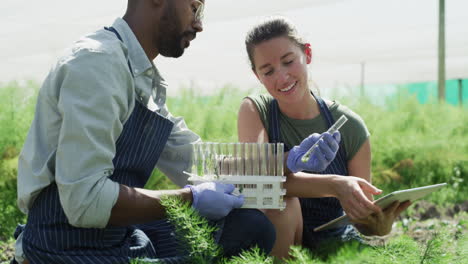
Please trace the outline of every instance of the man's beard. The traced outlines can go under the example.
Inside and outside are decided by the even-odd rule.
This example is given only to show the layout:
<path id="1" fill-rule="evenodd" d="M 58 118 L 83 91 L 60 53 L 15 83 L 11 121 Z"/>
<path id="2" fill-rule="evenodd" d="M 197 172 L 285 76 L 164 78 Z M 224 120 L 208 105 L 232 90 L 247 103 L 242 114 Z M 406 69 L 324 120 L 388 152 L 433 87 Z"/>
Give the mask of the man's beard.
<path id="1" fill-rule="evenodd" d="M 184 38 L 191 39 L 190 37 L 192 34 L 194 39 L 195 35 L 195 32 L 186 31 L 181 33 L 180 27 L 181 28 L 179 20 L 177 19 L 178 15 L 175 8 L 173 6 L 172 1 L 168 1 L 168 6 L 166 11 L 162 17 L 161 22 L 161 31 L 159 35 L 158 48 L 160 54 L 166 57 L 170 57 L 177 58 L 181 56 L 184 52 L 185 48 L 182 42 Z"/>
<path id="2" fill-rule="evenodd" d="M 182 46 L 182 36 L 177 34 L 173 31 L 171 31 L 167 33 L 161 32 L 163 33 L 160 40 L 159 51 L 160 54 L 166 57 L 170 57 L 177 58 L 181 56 L 184 52 L 184 48 Z"/>
<path id="3" fill-rule="evenodd" d="M 166 57 L 170 57 L 177 58 L 184 54 L 185 49 L 183 41 L 184 41 L 184 38 L 189 39 L 193 39 L 189 36 L 193 35 L 193 37 L 195 37 L 195 33 L 187 31 L 181 34 L 175 34 L 177 33 L 173 31 L 162 35 L 161 37 L 162 37 L 159 48 L 159 53 L 164 56 Z"/>

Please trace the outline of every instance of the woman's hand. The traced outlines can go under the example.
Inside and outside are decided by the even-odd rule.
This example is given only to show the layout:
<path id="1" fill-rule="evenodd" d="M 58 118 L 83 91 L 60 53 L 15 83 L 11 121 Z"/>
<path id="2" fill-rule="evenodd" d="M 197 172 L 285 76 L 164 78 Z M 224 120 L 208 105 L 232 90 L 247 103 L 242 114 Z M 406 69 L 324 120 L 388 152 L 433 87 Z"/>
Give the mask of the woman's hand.
<path id="1" fill-rule="evenodd" d="M 326 169 L 334 159 L 339 148 L 339 143 L 341 139 L 340 132 L 338 130 L 332 134 L 325 132 L 321 134 L 315 133 L 304 139 L 299 145 L 292 148 L 289 152 L 287 160 L 287 166 L 291 172 L 307 171 L 320 172 Z M 312 146 L 317 143 L 318 142 L 317 148 L 314 149 L 307 161 L 302 161 L 303 156 L 307 153 Z"/>
<path id="2" fill-rule="evenodd" d="M 363 219 L 354 219 L 353 221 L 356 227 L 359 231 L 365 235 L 372 235 L 383 236 L 388 234 L 392 230 L 392 226 L 395 219 L 399 216 L 401 212 L 408 208 L 412 202 L 408 201 L 401 203 L 396 201 L 388 207 L 382 211 L 374 213 Z"/>
<path id="3" fill-rule="evenodd" d="M 373 213 L 381 212 L 381 209 L 368 198 L 374 195 L 380 194 L 382 191 L 361 178 L 352 176 L 339 176 L 335 178 L 335 191 L 336 197 L 340 202 L 343 209 L 353 222 L 359 219 L 364 219 Z M 371 194 L 367 196 L 365 193 Z"/>

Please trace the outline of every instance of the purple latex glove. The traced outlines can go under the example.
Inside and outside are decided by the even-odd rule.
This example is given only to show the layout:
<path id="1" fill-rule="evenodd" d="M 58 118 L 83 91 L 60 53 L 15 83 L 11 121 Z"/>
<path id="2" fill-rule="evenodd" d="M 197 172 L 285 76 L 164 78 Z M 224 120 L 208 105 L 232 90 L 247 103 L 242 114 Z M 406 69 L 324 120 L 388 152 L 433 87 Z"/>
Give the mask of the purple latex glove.
<path id="1" fill-rule="evenodd" d="M 231 195 L 235 188 L 233 184 L 226 184 L 214 182 L 206 182 L 198 185 L 186 185 L 191 189 L 193 198 L 192 206 L 203 216 L 211 220 L 217 220 L 222 218 L 229 214 L 232 209 L 241 207 L 244 202 L 244 197 Z"/>
<path id="2" fill-rule="evenodd" d="M 339 148 L 339 143 L 341 137 L 339 131 L 332 134 L 325 132 L 321 134 L 315 133 L 311 135 L 302 141 L 299 146 L 296 146 L 291 149 L 288 156 L 287 163 L 288 168 L 293 172 L 306 171 L 317 172 L 321 172 L 325 170 L 334 159 Z M 301 161 L 302 156 L 314 145 L 318 141 L 319 146 L 311 155 L 309 161 L 305 163 Z"/>

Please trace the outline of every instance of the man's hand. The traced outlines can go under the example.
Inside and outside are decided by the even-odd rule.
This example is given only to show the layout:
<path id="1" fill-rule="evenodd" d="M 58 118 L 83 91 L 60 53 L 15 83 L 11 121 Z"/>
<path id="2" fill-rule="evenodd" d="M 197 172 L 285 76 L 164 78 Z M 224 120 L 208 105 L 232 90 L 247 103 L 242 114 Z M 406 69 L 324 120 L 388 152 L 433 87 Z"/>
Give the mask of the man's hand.
<path id="1" fill-rule="evenodd" d="M 354 219 L 364 219 L 373 213 L 381 212 L 381 209 L 370 200 L 368 198 L 365 193 L 369 194 L 374 195 L 380 194 L 382 191 L 377 188 L 363 179 L 358 177 L 350 176 L 339 176 L 334 180 L 335 184 L 334 189 L 336 194 L 336 198 L 339 200 L 341 205 L 343 209 L 353 222 Z"/>
<path id="2" fill-rule="evenodd" d="M 411 201 L 407 201 L 402 203 L 396 201 L 388 207 L 382 211 L 374 213 L 363 219 L 353 219 L 352 222 L 356 223 L 355 225 L 358 230 L 365 235 L 372 235 L 383 236 L 388 234 L 392 231 L 392 226 L 395 220 L 400 214 L 400 213 L 406 209 L 411 205 Z"/>
<path id="3" fill-rule="evenodd" d="M 244 202 L 244 197 L 231 195 L 235 188 L 233 184 L 226 184 L 214 182 L 208 182 L 197 185 L 186 185 L 192 190 L 193 200 L 192 206 L 203 216 L 211 220 L 217 220 L 222 218 L 229 214 L 232 209 L 241 207 Z"/>
<path id="4" fill-rule="evenodd" d="M 327 132 L 320 134 L 314 133 L 302 141 L 299 146 L 296 146 L 291 149 L 288 156 L 287 163 L 288 168 L 293 172 L 305 171 L 318 172 L 324 171 L 333 160 L 334 159 L 339 148 L 340 136 L 339 130 L 333 134 L 333 135 Z M 301 159 L 304 155 L 318 140 L 318 147 L 311 155 L 309 160 L 304 163 Z"/>

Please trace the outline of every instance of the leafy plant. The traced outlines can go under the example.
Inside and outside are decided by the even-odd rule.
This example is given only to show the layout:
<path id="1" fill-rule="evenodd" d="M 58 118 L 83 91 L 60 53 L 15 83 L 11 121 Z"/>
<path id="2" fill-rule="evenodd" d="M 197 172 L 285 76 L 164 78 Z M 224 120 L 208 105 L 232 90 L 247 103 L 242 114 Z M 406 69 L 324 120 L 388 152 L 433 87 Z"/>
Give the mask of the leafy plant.
<path id="1" fill-rule="evenodd" d="M 214 242 L 213 233 L 218 229 L 209 223 L 206 219 L 202 217 L 193 209 L 189 203 L 183 201 L 179 198 L 174 196 L 168 196 L 161 199 L 161 203 L 166 209 L 166 213 L 167 217 L 175 227 L 176 233 L 184 246 L 185 244 L 192 264 L 193 263 L 198 263 L 202 264 L 207 263 L 212 263 L 214 259 L 218 258 L 221 254 L 221 248 Z"/>

